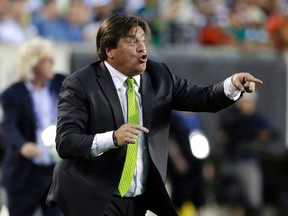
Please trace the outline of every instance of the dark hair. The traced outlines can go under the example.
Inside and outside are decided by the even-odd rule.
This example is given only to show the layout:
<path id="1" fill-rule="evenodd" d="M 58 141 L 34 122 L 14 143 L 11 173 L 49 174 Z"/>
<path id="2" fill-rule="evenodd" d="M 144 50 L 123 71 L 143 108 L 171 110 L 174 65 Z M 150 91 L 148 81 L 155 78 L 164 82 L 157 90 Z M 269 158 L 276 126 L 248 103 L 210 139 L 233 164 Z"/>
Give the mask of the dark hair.
<path id="1" fill-rule="evenodd" d="M 146 21 L 141 18 L 134 15 L 124 14 L 117 14 L 105 20 L 100 27 L 97 34 L 96 40 L 97 52 L 97 56 L 102 60 L 106 60 L 107 58 L 106 52 L 105 49 L 108 48 L 117 48 L 118 43 L 120 39 L 128 35 L 128 34 L 133 27 L 141 27 L 145 33 L 146 39 L 149 39 L 150 37 L 151 32 L 149 27 Z"/>

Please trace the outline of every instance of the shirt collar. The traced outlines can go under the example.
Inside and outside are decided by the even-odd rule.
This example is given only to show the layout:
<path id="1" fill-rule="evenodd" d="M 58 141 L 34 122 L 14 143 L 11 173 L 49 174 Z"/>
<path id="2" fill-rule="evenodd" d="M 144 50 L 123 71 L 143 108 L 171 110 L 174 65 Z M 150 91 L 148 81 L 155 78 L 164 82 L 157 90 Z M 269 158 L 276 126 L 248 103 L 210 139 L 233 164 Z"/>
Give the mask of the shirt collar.
<path id="1" fill-rule="evenodd" d="M 104 63 L 112 77 L 113 80 L 115 84 L 116 89 L 118 89 L 123 86 L 123 85 L 128 77 L 113 67 L 106 61 L 104 61 Z M 132 78 L 135 80 L 135 84 L 139 87 L 140 87 L 140 83 L 141 77 L 140 75 L 137 75 Z"/>
<path id="2" fill-rule="evenodd" d="M 36 91 L 32 83 L 30 82 L 32 81 L 25 81 L 25 85 L 29 91 L 30 92 L 36 92 Z M 43 87 L 42 90 L 48 90 L 49 88 L 50 82 L 52 81 L 48 80 Z"/>

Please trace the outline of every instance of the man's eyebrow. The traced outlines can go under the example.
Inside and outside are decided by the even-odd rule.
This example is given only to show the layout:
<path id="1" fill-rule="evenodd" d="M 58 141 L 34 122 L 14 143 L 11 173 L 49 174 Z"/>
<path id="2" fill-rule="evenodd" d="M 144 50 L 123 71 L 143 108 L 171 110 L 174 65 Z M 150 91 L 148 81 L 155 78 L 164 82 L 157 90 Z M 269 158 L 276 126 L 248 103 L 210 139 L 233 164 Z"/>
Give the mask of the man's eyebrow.
<path id="1" fill-rule="evenodd" d="M 133 35 L 126 35 L 125 39 L 126 38 L 135 38 L 137 36 Z"/>
<path id="2" fill-rule="evenodd" d="M 127 38 L 136 38 L 136 34 L 128 34 L 124 37 Z M 146 37 L 146 34 L 144 33 L 140 36 L 142 37 Z"/>

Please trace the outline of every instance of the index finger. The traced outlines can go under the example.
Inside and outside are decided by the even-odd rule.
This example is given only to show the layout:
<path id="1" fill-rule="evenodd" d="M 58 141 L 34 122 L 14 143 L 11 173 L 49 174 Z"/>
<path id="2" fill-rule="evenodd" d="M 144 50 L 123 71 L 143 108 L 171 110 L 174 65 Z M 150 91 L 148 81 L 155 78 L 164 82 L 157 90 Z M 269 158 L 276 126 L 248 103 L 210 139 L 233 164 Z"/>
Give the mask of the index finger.
<path id="1" fill-rule="evenodd" d="M 140 130 L 144 132 L 144 133 L 148 133 L 149 132 L 149 128 L 148 130 L 147 128 L 140 125 L 135 124 L 133 125 L 132 126 L 132 127 L 138 130 Z"/>
<path id="2" fill-rule="evenodd" d="M 253 82 L 257 84 L 262 84 L 263 82 L 263 81 L 255 77 L 251 76 L 247 77 L 246 76 L 246 81 Z"/>

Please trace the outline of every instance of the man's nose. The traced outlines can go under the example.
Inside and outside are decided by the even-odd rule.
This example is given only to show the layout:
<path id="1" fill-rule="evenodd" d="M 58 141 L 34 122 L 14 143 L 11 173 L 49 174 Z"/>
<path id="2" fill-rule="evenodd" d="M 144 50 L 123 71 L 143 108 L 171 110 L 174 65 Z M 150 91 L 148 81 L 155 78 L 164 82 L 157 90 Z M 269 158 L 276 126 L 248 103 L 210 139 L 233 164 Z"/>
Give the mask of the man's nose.
<path id="1" fill-rule="evenodd" d="M 146 46 L 145 42 L 141 41 L 139 41 L 138 44 L 137 51 L 140 52 L 146 52 Z"/>

